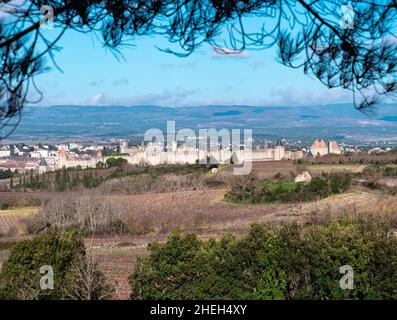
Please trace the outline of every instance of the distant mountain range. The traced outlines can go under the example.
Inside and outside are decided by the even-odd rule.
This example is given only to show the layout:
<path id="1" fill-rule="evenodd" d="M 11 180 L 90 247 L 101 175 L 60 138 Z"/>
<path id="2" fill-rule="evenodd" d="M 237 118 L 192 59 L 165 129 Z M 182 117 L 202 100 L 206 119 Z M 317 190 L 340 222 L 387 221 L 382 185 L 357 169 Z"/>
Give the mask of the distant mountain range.
<path id="1" fill-rule="evenodd" d="M 190 128 L 196 130 L 200 128 L 248 128 L 253 129 L 254 134 L 275 137 L 303 139 L 311 139 L 316 137 L 331 138 L 344 141 L 375 141 L 380 139 L 397 142 L 397 104 L 383 104 L 364 112 L 357 111 L 351 104 L 332 104 L 328 105 L 302 106 L 269 106 L 259 107 L 255 106 L 219 105 L 174 108 L 153 106 L 114 106 L 110 107 L 96 106 L 29 106 L 23 111 L 22 120 L 15 132 L 7 140 L 20 140 L 29 141 L 94 140 L 114 138 L 124 138 L 140 136 L 149 128 L 158 128 L 165 130 L 167 120 L 175 120 L 177 129 Z"/>

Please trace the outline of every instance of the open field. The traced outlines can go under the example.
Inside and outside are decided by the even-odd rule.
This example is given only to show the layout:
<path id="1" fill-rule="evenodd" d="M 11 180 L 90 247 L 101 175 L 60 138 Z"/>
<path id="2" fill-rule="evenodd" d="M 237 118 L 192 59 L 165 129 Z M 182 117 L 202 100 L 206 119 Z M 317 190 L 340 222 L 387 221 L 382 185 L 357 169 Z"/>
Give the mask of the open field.
<path id="1" fill-rule="evenodd" d="M 117 198 L 117 201 L 126 201 L 133 210 L 129 214 L 138 216 L 149 215 L 157 224 L 155 230 L 148 234 L 139 236 L 94 236 L 86 239 L 87 246 L 92 252 L 103 271 L 115 281 L 117 293 L 116 298 L 122 299 L 127 298 L 129 293 L 128 276 L 133 269 L 137 257 L 146 255 L 146 245 L 153 241 L 163 242 L 176 225 L 184 232 L 197 232 L 202 238 L 213 237 L 219 237 L 227 233 L 239 235 L 247 231 L 250 225 L 256 222 L 272 224 L 294 221 L 305 222 L 331 215 L 335 216 L 349 213 L 372 212 L 381 212 L 388 215 L 392 209 L 397 207 L 397 198 L 376 193 L 357 190 L 318 201 L 299 204 L 249 205 L 228 204 L 222 200 L 226 189 L 203 190 L 135 195 L 114 195 L 106 197 Z M 4 230 L 11 228 L 18 230 L 19 234 L 24 232 L 24 219 L 34 214 L 37 209 L 31 208 L 0 211 L 0 227 Z M 11 241 L 20 237 L 0 238 L 0 241 Z M 4 260 L 6 253 L 0 250 L 0 260 Z"/>
<path id="2" fill-rule="evenodd" d="M 327 173 L 334 172 L 346 172 L 355 173 L 362 172 L 366 166 L 361 164 L 294 164 L 293 161 L 286 161 L 277 161 L 255 162 L 252 163 L 252 169 L 251 174 L 260 178 L 264 179 L 268 179 L 272 177 L 277 174 L 289 175 L 291 174 L 295 176 L 301 173 L 306 170 L 315 175 L 320 174 L 323 172 Z M 219 173 L 228 176 L 233 175 L 233 166 L 227 166 Z"/>
<path id="3" fill-rule="evenodd" d="M 38 208 L 16 208 L 18 209 L 4 210 L 0 210 L 0 269 L 3 262 L 6 258 L 8 253 L 8 248 L 15 242 L 23 239 L 28 237 L 26 234 L 26 227 L 25 220 L 33 216 L 37 212 Z"/>
<path id="4" fill-rule="evenodd" d="M 311 173 L 320 174 L 323 172 L 327 173 L 334 172 L 342 172 L 357 173 L 361 172 L 365 169 L 366 165 L 358 164 L 308 164 L 310 165 L 304 164 L 294 164 L 294 167 L 298 168 L 298 170 L 303 168 Z"/>
<path id="5" fill-rule="evenodd" d="M 4 210 L 0 210 L 0 235 L 5 236 L 14 236 L 23 235 L 26 233 L 24 220 L 33 216 L 37 212 L 38 208 L 16 208 L 18 209 Z"/>
<path id="6" fill-rule="evenodd" d="M 260 178 L 264 179 L 273 177 L 276 173 L 287 174 L 290 172 L 295 172 L 297 171 L 292 161 L 267 161 L 265 162 L 253 162 L 252 167 L 251 174 Z M 227 176 L 233 176 L 233 170 L 234 166 L 228 166 L 223 169 L 219 174 Z"/>
<path id="7" fill-rule="evenodd" d="M 95 259 L 98 263 L 101 269 L 114 285 L 116 291 L 115 294 L 115 298 L 124 300 L 129 298 L 130 288 L 128 281 L 128 276 L 132 271 L 138 257 L 143 257 L 147 254 L 146 245 L 141 247 L 137 246 L 131 246 L 121 243 L 120 246 L 101 247 L 95 246 L 90 247 L 92 253 Z"/>
<path id="8" fill-rule="evenodd" d="M 130 201 L 141 205 L 136 208 L 140 213 L 150 212 L 161 221 L 165 217 L 182 221 L 187 231 L 197 231 L 201 238 L 214 237 L 219 237 L 225 233 L 242 234 L 255 222 L 277 224 L 282 222 L 293 221 L 305 222 L 323 218 L 328 215 L 339 216 L 345 214 L 373 213 L 388 214 L 397 206 L 397 198 L 361 191 L 355 191 L 321 200 L 317 202 L 294 205 L 243 205 L 227 204 L 222 201 L 224 190 L 217 190 L 212 192 L 194 191 L 134 196 L 130 196 Z M 132 271 L 136 256 L 144 256 L 146 244 L 151 241 L 165 241 L 167 234 L 153 233 L 145 236 L 96 239 L 93 247 L 99 258 L 98 262 L 106 271 L 116 275 L 117 281 L 118 298 L 124 298 L 128 296 L 129 288 L 127 278 L 128 274 Z M 190 223 L 195 220 L 191 217 L 200 218 L 202 224 L 195 229 Z"/>

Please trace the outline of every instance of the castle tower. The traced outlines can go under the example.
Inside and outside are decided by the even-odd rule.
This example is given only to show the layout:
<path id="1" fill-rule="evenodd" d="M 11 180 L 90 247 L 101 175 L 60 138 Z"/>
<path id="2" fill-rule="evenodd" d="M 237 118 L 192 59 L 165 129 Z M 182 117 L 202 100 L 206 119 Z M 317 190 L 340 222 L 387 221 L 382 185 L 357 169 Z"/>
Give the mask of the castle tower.
<path id="1" fill-rule="evenodd" d="M 278 161 L 283 159 L 285 156 L 285 148 L 281 140 L 277 140 L 276 144 L 274 148 L 274 160 Z"/>
<path id="2" fill-rule="evenodd" d="M 341 154 L 341 150 L 339 146 L 336 141 L 329 141 L 328 146 L 328 153 L 333 154 Z"/>
<path id="3" fill-rule="evenodd" d="M 119 150 L 120 153 L 127 153 L 128 147 L 128 142 L 126 141 L 120 141 Z"/>
<path id="4" fill-rule="evenodd" d="M 64 148 L 61 148 L 60 152 L 59 152 L 57 164 L 58 168 L 62 168 L 63 166 L 67 167 L 68 159 L 67 153 L 65 152 Z"/>

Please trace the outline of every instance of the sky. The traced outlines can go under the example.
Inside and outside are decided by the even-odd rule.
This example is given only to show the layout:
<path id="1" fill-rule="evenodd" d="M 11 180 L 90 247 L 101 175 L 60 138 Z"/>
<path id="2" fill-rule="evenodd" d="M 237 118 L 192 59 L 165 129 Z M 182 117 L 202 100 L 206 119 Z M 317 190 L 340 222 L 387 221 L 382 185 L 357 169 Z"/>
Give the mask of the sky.
<path id="1" fill-rule="evenodd" d="M 188 57 L 184 58 L 160 51 L 157 47 L 168 48 L 169 44 L 165 39 L 149 37 L 134 39 L 134 47 L 121 49 L 124 59 L 119 60 L 92 34 L 83 34 L 68 30 L 59 43 L 61 51 L 55 53 L 56 62 L 63 72 L 58 70 L 48 61 L 52 70 L 36 78 L 36 83 L 44 95 L 40 105 L 102 105 L 106 106 L 117 105 L 154 105 L 171 107 L 220 104 L 225 105 L 233 104 L 262 106 L 267 105 L 287 105 L 318 104 L 341 102 L 351 102 L 351 92 L 338 89 L 329 90 L 318 81 L 304 74 L 302 69 L 295 70 L 284 66 L 277 62 L 275 49 L 247 51 L 237 55 L 219 55 L 208 45 L 200 48 Z M 57 34 L 57 28 L 44 30 L 50 37 Z"/>

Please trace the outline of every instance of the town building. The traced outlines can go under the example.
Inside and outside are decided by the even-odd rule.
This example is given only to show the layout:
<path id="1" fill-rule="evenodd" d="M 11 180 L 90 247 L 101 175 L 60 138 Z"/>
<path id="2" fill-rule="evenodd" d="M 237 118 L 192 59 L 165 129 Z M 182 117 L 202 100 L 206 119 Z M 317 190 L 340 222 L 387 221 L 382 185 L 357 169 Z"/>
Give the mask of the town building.
<path id="1" fill-rule="evenodd" d="M 336 141 L 329 141 L 327 144 L 323 139 L 319 140 L 316 139 L 310 148 L 310 154 L 314 157 L 323 156 L 329 154 L 341 154 L 342 152 L 341 148 L 339 146 Z"/>
<path id="2" fill-rule="evenodd" d="M 11 151 L 9 150 L 0 150 L 0 158 L 5 157 L 10 157 L 11 153 Z"/>
<path id="3" fill-rule="evenodd" d="M 328 148 L 324 140 L 317 140 L 317 138 L 310 148 L 310 151 L 311 153 L 314 157 L 327 155 L 329 152 L 328 153 Z"/>
<path id="4" fill-rule="evenodd" d="M 329 153 L 332 154 L 341 154 L 342 152 L 341 148 L 339 146 L 336 141 L 329 141 L 328 145 Z"/>

